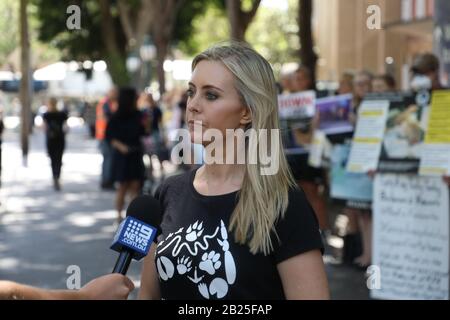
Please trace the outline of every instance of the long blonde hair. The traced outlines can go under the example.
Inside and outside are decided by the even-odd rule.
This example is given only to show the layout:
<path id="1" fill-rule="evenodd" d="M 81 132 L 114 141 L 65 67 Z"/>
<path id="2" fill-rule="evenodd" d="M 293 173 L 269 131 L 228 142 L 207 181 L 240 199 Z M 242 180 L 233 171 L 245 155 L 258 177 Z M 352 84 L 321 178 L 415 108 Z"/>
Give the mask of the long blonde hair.
<path id="1" fill-rule="evenodd" d="M 239 199 L 230 220 L 229 231 L 234 232 L 235 242 L 242 244 L 247 244 L 253 254 L 260 253 L 269 254 L 273 251 L 273 247 L 271 234 L 278 219 L 283 216 L 288 206 L 288 195 L 290 187 L 295 189 L 296 185 L 285 156 L 281 139 L 281 135 L 278 135 L 278 150 L 271 149 L 271 153 L 278 156 L 279 169 L 275 175 L 261 175 L 260 171 L 261 165 L 259 154 L 257 164 L 252 164 L 247 161 L 242 187 L 238 194 Z M 244 105 L 250 109 L 252 121 L 249 127 L 259 132 L 260 129 L 279 129 L 277 89 L 272 69 L 269 63 L 259 54 L 246 44 L 232 41 L 215 45 L 195 57 L 192 64 L 192 70 L 203 60 L 222 62 L 234 75 L 236 88 Z M 259 142 L 250 144 L 246 140 L 246 159 L 251 154 L 258 154 Z"/>

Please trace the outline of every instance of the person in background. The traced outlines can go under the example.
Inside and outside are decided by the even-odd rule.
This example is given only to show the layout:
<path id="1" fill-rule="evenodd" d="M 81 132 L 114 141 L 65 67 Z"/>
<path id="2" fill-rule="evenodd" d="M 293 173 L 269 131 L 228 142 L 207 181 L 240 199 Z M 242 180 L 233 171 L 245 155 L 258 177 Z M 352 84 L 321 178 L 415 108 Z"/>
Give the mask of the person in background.
<path id="1" fill-rule="evenodd" d="M 372 252 L 372 210 L 358 210 L 355 211 L 358 221 L 358 226 L 361 234 L 362 246 L 362 251 L 360 256 L 356 257 L 354 261 L 359 268 L 365 269 L 369 266 L 371 262 Z M 385 74 L 374 76 L 372 83 L 372 92 L 377 93 L 381 93 L 392 92 L 396 90 L 396 83 L 395 79 L 391 75 Z M 372 171 L 368 173 L 370 177 L 374 178 L 376 173 Z"/>
<path id="2" fill-rule="evenodd" d="M 117 109 L 117 103 L 118 91 L 117 87 L 113 87 L 105 98 L 99 101 L 96 108 L 96 121 L 95 130 L 96 138 L 99 142 L 99 146 L 103 157 L 101 179 L 101 188 L 105 190 L 114 190 L 114 185 L 112 175 L 112 153 L 113 151 L 111 145 L 105 139 L 105 132 L 109 121 Z"/>
<path id="3" fill-rule="evenodd" d="M 295 73 L 296 72 L 285 72 L 287 73 L 283 73 L 280 78 L 280 84 L 282 88 L 282 94 L 288 94 L 294 92 Z"/>
<path id="4" fill-rule="evenodd" d="M 134 285 L 132 281 L 125 276 L 116 273 L 107 275 L 94 279 L 84 286 L 79 290 L 54 290 L 42 289 L 17 283 L 10 281 L 0 281 L 0 300 L 122 300 L 127 299 L 128 295 L 134 290 Z"/>
<path id="5" fill-rule="evenodd" d="M 418 76 L 424 76 L 428 79 L 430 83 L 429 85 L 431 90 L 436 90 L 445 89 L 441 83 L 440 78 L 440 63 L 438 57 L 431 53 L 425 53 L 419 55 L 414 59 L 413 64 L 411 71 L 413 73 L 413 77 Z"/>
<path id="6" fill-rule="evenodd" d="M 391 92 L 396 91 L 396 82 L 394 77 L 388 74 L 381 74 L 383 75 L 378 75 L 373 78 L 372 83 L 372 92 L 376 93 L 380 93 Z"/>
<path id="7" fill-rule="evenodd" d="M 440 62 L 437 56 L 431 53 L 425 53 L 417 56 L 413 63 L 411 70 L 413 77 L 413 83 L 415 77 L 425 76 L 429 80 L 429 85 L 428 85 L 431 90 L 438 90 L 447 89 L 441 84 L 440 77 Z M 444 176 L 444 181 L 450 188 L 450 176 Z"/>
<path id="8" fill-rule="evenodd" d="M 364 253 L 362 236 L 366 238 L 366 234 L 362 235 L 360 231 L 360 225 L 363 224 L 363 215 L 369 214 L 371 207 L 371 203 L 359 201 L 347 201 L 346 205 L 343 210 L 343 213 L 347 216 L 348 221 L 344 238 L 343 257 L 343 263 L 356 266 L 361 269 L 365 269 L 369 259 Z M 372 81 L 374 77 L 371 72 L 364 70 L 359 72 L 355 75 L 353 85 L 354 89 L 353 100 L 353 108 L 350 119 L 356 128 L 357 113 L 362 102 L 365 96 L 372 91 Z"/>
<path id="9" fill-rule="evenodd" d="M 57 107 L 57 100 L 54 98 L 50 98 L 47 105 L 48 111 L 43 116 L 45 126 L 46 140 L 47 151 L 50 158 L 53 178 L 53 183 L 55 191 L 60 191 L 61 187 L 60 184 L 60 178 L 62 163 L 62 159 L 65 147 L 65 139 L 66 127 L 65 125 L 68 117 L 66 113 L 58 110 Z"/>
<path id="10" fill-rule="evenodd" d="M 155 101 L 151 93 L 143 92 L 140 96 L 138 102 L 138 106 L 142 113 L 143 117 L 143 122 L 145 129 L 147 137 L 151 142 L 149 148 L 146 149 L 146 153 L 150 156 L 150 178 L 154 178 L 152 176 L 153 168 L 151 159 L 154 154 L 158 160 L 160 168 L 162 169 L 162 161 L 167 159 L 163 159 L 162 154 L 165 147 L 164 140 L 163 123 L 162 125 L 163 115 L 161 109 Z"/>
<path id="11" fill-rule="evenodd" d="M 354 74 L 350 72 L 344 72 L 341 77 L 340 81 L 339 82 L 339 87 L 337 93 L 339 95 L 349 94 L 353 94 L 354 90 Z"/>
<path id="12" fill-rule="evenodd" d="M 96 120 L 96 113 L 95 104 L 93 104 L 87 100 L 86 100 L 82 102 L 83 104 L 82 114 L 81 115 L 87 127 L 88 127 L 89 135 L 91 138 L 95 138 Z"/>
<path id="13" fill-rule="evenodd" d="M 117 110 L 108 123 L 105 135 L 106 141 L 111 144 L 113 151 L 113 181 L 120 183 L 116 193 L 116 198 L 115 202 L 118 215 L 117 219 L 119 224 L 122 220 L 122 212 L 127 194 L 130 194 L 130 202 L 140 193 L 143 181 L 145 180 L 145 169 L 143 161 L 143 149 L 141 141 L 145 134 L 145 129 L 143 123 L 142 114 L 137 108 L 137 94 L 135 88 L 121 88 L 119 93 Z"/>
<path id="14" fill-rule="evenodd" d="M 354 114 L 357 114 L 357 112 L 364 98 L 368 93 L 372 92 L 372 81 L 374 77 L 372 73 L 368 71 L 364 70 L 357 73 L 354 79 L 354 97 L 353 106 Z"/>

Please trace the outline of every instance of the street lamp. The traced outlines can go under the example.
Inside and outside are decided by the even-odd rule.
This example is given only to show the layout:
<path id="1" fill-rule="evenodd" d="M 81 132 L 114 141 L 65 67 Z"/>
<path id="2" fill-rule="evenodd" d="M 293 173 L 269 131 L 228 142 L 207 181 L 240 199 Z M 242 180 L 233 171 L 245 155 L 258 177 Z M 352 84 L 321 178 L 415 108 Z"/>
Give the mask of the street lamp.
<path id="1" fill-rule="evenodd" d="M 130 54 L 130 55 L 127 59 L 126 64 L 127 70 L 132 73 L 135 73 L 139 68 L 141 64 L 141 61 L 138 56 L 134 54 Z"/>
<path id="2" fill-rule="evenodd" d="M 131 83 L 133 87 L 137 87 L 137 72 L 139 69 L 141 65 L 141 61 L 139 57 L 135 52 L 131 52 L 128 57 L 126 61 L 126 67 L 131 77 Z"/>
<path id="3" fill-rule="evenodd" d="M 142 60 L 145 64 L 145 73 L 143 77 L 144 79 L 144 87 L 148 85 L 150 85 L 151 79 L 151 62 L 156 56 L 156 48 L 151 39 L 149 35 L 146 35 L 144 38 L 143 44 L 140 49 L 140 56 Z"/>

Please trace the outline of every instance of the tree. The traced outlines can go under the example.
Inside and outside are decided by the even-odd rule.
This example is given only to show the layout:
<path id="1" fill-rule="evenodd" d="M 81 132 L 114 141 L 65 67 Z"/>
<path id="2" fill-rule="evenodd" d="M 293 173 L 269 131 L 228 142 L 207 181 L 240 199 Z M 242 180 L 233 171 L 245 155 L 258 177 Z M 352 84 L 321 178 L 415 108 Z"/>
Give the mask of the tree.
<path id="1" fill-rule="evenodd" d="M 169 50 L 169 45 L 172 40 L 177 17 L 180 11 L 181 7 L 185 4 L 186 0 L 165 0 L 167 1 L 152 0 L 153 8 L 153 12 L 151 28 L 153 40 L 155 44 L 157 53 L 157 71 L 159 83 L 159 90 L 162 97 L 165 91 L 165 74 L 163 66 L 165 59 Z"/>
<path id="2" fill-rule="evenodd" d="M 126 56 L 126 52 L 123 42 L 119 44 L 118 35 L 121 31 L 117 28 L 116 29 L 114 19 L 111 13 L 111 6 L 109 0 L 100 0 L 99 2 L 100 6 L 102 38 L 106 48 L 105 52 L 101 53 L 105 58 L 109 67 L 109 71 L 115 84 L 120 85 L 126 85 L 129 81 L 129 76 L 125 66 Z"/>
<path id="3" fill-rule="evenodd" d="M 160 86 L 160 91 L 164 93 L 165 83 L 163 64 L 171 43 L 189 38 L 192 34 L 193 29 L 190 23 L 196 16 L 204 12 L 205 4 L 204 0 L 106 0 L 62 0 L 58 1 L 44 0 L 32 0 L 37 4 L 39 20 L 43 22 L 39 28 L 39 39 L 51 43 L 65 53 L 63 57 L 67 60 L 104 59 L 108 64 L 108 68 L 114 82 L 119 85 L 129 84 L 129 77 L 126 67 L 126 59 L 128 54 L 141 46 L 145 35 L 151 34 L 157 50 L 157 67 Z M 76 4 L 82 7 L 81 30 L 69 30 L 65 28 L 67 16 L 62 14 L 70 4 Z M 207 2 L 219 2 L 224 0 L 210 0 Z"/>
<path id="4" fill-rule="evenodd" d="M 251 2 L 249 10 L 244 10 L 243 5 L 248 3 L 241 0 L 226 0 L 226 8 L 229 20 L 231 31 L 231 39 L 241 41 L 245 41 L 245 34 L 248 27 L 251 22 L 255 16 L 259 6 L 262 0 L 251 0 Z"/>
<path id="5" fill-rule="evenodd" d="M 28 4 L 28 0 L 20 0 L 20 33 L 21 55 L 21 73 L 22 73 L 20 89 L 21 111 L 21 143 L 23 159 L 25 166 L 27 163 L 27 159 L 29 148 L 29 142 L 28 138 L 30 129 L 31 113 L 31 95 L 32 85 L 30 61 L 30 46 L 28 26 L 28 15 L 27 10 Z"/>
<path id="6" fill-rule="evenodd" d="M 90 0 L 80 1 L 62 0 L 58 1 L 44 0 L 32 0 L 37 8 L 36 16 L 41 23 L 38 28 L 39 40 L 51 44 L 62 52 L 62 59 L 67 60 L 98 60 L 102 59 L 106 61 L 108 65 L 108 70 L 114 82 L 119 85 L 124 85 L 129 83 L 129 77 L 126 68 L 126 40 L 118 14 L 115 2 L 108 0 Z M 66 20 L 69 16 L 65 14 L 68 6 L 74 4 L 80 6 L 82 14 L 80 30 L 68 30 L 66 27 Z"/>
<path id="7" fill-rule="evenodd" d="M 122 27 L 127 39 L 129 50 L 133 50 L 136 48 L 140 48 L 143 42 L 145 36 L 150 30 L 154 14 L 155 7 L 153 0 L 141 0 L 137 2 L 136 1 L 122 0 L 118 0 L 118 10 Z"/>
<path id="8" fill-rule="evenodd" d="M 299 30 L 300 45 L 301 45 L 299 54 L 301 62 L 304 66 L 308 67 L 311 71 L 313 82 L 315 85 L 316 75 L 316 68 L 318 57 L 314 50 L 314 43 L 312 31 L 312 24 L 313 4 L 312 0 L 299 0 L 299 12 L 298 16 Z"/>

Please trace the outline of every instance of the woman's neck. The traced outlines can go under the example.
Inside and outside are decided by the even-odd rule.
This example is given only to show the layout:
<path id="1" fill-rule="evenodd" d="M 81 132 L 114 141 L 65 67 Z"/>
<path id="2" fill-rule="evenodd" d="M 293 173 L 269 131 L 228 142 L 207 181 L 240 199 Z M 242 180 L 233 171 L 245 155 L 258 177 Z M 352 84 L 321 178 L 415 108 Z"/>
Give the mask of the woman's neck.
<path id="1" fill-rule="evenodd" d="M 213 195 L 229 193 L 241 189 L 245 173 L 245 165 L 241 165 L 235 164 L 231 165 L 221 164 L 206 164 L 198 169 L 195 179 L 194 184 L 200 193 L 208 195 Z"/>

